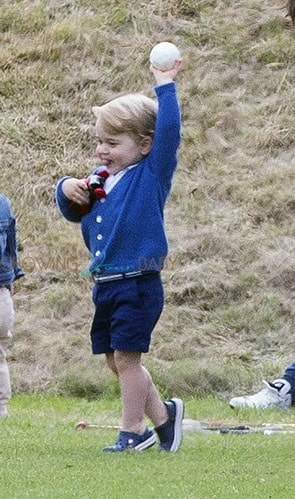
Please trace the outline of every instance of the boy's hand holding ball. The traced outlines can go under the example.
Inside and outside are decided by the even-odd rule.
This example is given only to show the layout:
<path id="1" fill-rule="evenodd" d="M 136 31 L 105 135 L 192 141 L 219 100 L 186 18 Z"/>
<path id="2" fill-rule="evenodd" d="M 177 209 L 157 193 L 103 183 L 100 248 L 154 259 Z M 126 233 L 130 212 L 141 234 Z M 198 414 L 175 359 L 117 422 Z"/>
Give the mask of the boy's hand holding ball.
<path id="1" fill-rule="evenodd" d="M 154 46 L 150 53 L 150 69 L 154 76 L 158 84 L 165 83 L 173 80 L 180 68 L 182 64 L 182 60 L 180 52 L 178 48 L 173 43 L 167 42 L 161 42 Z"/>
<path id="2" fill-rule="evenodd" d="M 177 60 L 181 60 L 180 52 L 178 48 L 172 43 L 168 42 L 161 42 L 154 46 L 150 53 L 150 61 L 152 65 L 157 69 L 164 71 L 172 69 L 174 65 Z"/>

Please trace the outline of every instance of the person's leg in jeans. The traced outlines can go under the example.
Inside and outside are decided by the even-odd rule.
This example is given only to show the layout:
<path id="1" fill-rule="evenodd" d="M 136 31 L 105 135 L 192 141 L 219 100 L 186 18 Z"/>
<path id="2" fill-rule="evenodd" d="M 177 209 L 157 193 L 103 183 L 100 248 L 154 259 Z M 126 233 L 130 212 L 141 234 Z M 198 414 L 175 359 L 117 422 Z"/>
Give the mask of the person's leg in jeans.
<path id="1" fill-rule="evenodd" d="M 283 376 L 282 375 L 282 379 L 287 380 L 290 384 L 290 391 L 292 399 L 292 405 L 294 405 L 295 403 L 295 363 L 293 363 L 287 367 Z"/>
<path id="2" fill-rule="evenodd" d="M 7 350 L 11 335 L 10 331 L 12 327 L 14 319 L 14 314 L 13 301 L 9 290 L 5 287 L 0 289 L 0 417 L 7 416 L 7 409 L 6 405 L 11 396 L 11 390 L 9 370 L 6 358 L 7 356 Z"/>

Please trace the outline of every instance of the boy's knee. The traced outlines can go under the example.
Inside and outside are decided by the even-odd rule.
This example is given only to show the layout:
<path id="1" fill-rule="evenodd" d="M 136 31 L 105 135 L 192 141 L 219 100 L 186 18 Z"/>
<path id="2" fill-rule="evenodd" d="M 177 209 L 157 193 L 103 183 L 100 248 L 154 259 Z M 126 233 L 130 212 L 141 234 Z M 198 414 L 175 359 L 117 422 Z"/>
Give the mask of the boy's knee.
<path id="1" fill-rule="evenodd" d="M 116 368 L 119 374 L 120 373 L 121 373 L 140 364 L 141 364 L 141 354 L 140 352 L 136 352 L 120 351 L 118 350 L 114 352 L 114 359 Z"/>

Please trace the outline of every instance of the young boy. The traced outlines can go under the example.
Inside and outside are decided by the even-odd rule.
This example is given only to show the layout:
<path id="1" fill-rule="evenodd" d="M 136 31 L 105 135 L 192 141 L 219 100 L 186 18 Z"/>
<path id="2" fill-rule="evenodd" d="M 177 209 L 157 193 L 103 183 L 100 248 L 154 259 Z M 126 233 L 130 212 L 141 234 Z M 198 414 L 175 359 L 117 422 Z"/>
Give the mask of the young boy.
<path id="1" fill-rule="evenodd" d="M 7 403 L 11 396 L 11 390 L 9 370 L 6 358 L 8 345 L 11 336 L 11 331 L 14 319 L 14 311 L 12 295 L 12 291 L 13 281 L 24 275 L 23 271 L 20 270 L 17 263 L 17 250 L 16 237 L 15 218 L 8 198 L 0 193 L 0 418 L 8 415 L 7 407 Z"/>
<path id="2" fill-rule="evenodd" d="M 92 349 L 94 354 L 106 354 L 107 363 L 119 379 L 122 401 L 122 429 L 114 445 L 103 448 L 104 452 L 122 452 L 130 449 L 140 451 L 156 443 L 156 434 L 160 442 L 160 450 L 176 452 L 180 446 L 182 437 L 183 401 L 175 398 L 162 402 L 148 372 L 141 363 L 142 353 L 148 352 L 152 332 L 163 308 L 163 292 L 160 274 L 168 249 L 164 229 L 163 214 L 164 206 L 171 188 L 172 178 L 177 165 L 177 152 L 180 142 L 180 113 L 174 80 L 181 66 L 180 59 L 170 71 L 162 71 L 150 66 L 156 82 L 155 92 L 158 99 L 158 105 L 151 99 L 140 94 L 125 95 L 93 110 L 97 119 L 96 128 L 98 137 L 97 154 L 101 167 L 88 180 L 65 177 L 59 181 L 56 191 L 56 199 L 60 212 L 69 221 L 80 222 L 85 243 L 93 258 L 89 269 L 94 281 L 93 300 L 96 308 L 91 330 Z M 155 431 L 147 429 L 144 422 L 145 414 L 155 426 Z M 91 184 L 96 188 L 91 192 Z"/>

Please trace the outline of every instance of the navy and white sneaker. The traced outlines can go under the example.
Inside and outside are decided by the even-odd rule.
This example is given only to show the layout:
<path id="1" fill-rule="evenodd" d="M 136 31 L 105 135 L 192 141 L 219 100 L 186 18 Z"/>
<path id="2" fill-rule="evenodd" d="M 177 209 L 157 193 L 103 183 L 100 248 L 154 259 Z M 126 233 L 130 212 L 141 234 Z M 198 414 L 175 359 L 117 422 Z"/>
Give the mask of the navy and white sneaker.
<path id="1" fill-rule="evenodd" d="M 182 399 L 173 398 L 164 402 L 164 403 L 167 408 L 168 414 L 168 420 L 163 424 L 155 429 L 159 437 L 160 441 L 160 450 L 163 451 L 177 452 L 181 444 L 182 438 L 182 422 L 184 414 L 184 405 Z"/>
<path id="2" fill-rule="evenodd" d="M 104 447 L 102 452 L 113 452 L 136 451 L 142 451 L 150 447 L 156 443 L 156 436 L 153 431 L 146 428 L 145 432 L 141 435 L 136 433 L 124 431 L 120 431 L 117 439 L 114 445 Z"/>

